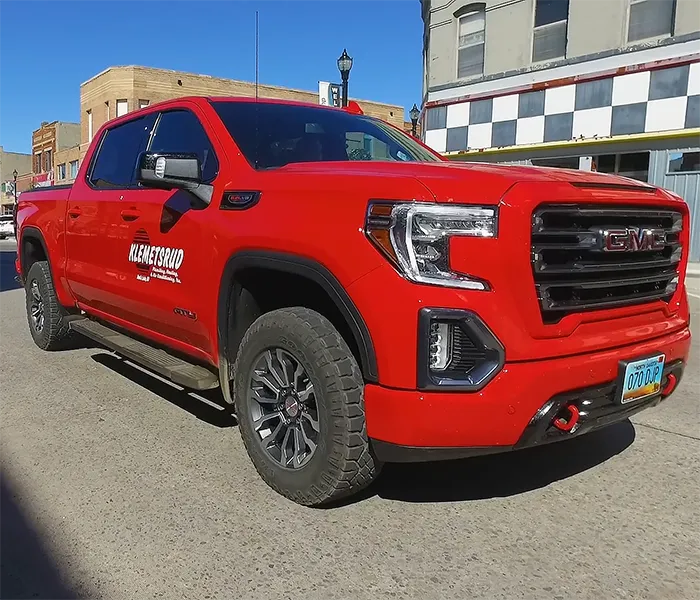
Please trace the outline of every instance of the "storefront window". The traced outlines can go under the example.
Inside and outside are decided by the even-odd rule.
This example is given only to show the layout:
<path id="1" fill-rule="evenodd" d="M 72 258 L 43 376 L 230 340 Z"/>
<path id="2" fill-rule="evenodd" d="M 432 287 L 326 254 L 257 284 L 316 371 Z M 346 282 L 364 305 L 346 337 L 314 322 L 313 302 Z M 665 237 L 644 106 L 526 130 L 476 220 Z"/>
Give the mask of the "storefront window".
<path id="1" fill-rule="evenodd" d="M 670 152 L 669 155 L 668 174 L 700 171 L 700 151 L 693 152 Z"/>

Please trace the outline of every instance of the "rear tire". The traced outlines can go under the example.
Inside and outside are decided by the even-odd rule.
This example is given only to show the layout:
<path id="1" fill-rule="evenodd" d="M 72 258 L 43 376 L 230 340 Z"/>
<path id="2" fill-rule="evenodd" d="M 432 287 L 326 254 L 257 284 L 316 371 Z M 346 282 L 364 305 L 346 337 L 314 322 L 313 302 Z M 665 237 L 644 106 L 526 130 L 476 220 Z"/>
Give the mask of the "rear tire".
<path id="1" fill-rule="evenodd" d="M 31 266 L 27 275 L 25 286 L 27 318 L 31 335 L 36 345 L 43 350 L 58 350 L 66 347 L 73 336 L 69 326 L 67 310 L 58 301 L 52 279 L 48 261 L 38 261 Z"/>
<path id="2" fill-rule="evenodd" d="M 364 382 L 358 365 L 347 344 L 329 321 L 319 313 L 305 308 L 296 307 L 277 310 L 262 315 L 251 325 L 241 342 L 235 364 L 234 398 L 241 436 L 252 462 L 265 482 L 282 495 L 302 505 L 318 506 L 355 494 L 370 484 L 378 476 L 381 466 L 372 454 L 367 436 L 364 409 Z"/>

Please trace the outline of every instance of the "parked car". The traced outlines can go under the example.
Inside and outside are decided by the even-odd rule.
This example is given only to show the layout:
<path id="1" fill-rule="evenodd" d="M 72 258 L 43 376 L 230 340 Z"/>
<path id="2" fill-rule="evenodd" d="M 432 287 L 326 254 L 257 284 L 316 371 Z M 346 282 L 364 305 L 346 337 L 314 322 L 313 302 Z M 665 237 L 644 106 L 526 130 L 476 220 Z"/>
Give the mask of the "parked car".
<path id="1" fill-rule="evenodd" d="M 397 128 L 363 114 L 357 105 L 342 109 L 272 100 L 183 98 L 151 106 L 106 123 L 94 137 L 74 185 L 23 192 L 18 207 L 19 249 L 16 267 L 25 287 L 28 324 L 35 343 L 46 351 L 62 348 L 73 334 L 81 334 L 184 387 L 196 390 L 218 388 L 236 412 L 244 445 L 261 477 L 276 491 L 303 505 L 320 505 L 358 492 L 376 478 L 384 462 L 433 460 L 508 451 L 571 438 L 608 425 L 661 402 L 677 388 L 687 360 L 691 339 L 685 281 L 689 242 L 688 205 L 672 192 L 620 177 L 568 170 L 449 162 Z"/>
<path id="2" fill-rule="evenodd" d="M 13 219 L 13 215 L 0 215 L 0 240 L 6 239 L 15 235 Z"/>

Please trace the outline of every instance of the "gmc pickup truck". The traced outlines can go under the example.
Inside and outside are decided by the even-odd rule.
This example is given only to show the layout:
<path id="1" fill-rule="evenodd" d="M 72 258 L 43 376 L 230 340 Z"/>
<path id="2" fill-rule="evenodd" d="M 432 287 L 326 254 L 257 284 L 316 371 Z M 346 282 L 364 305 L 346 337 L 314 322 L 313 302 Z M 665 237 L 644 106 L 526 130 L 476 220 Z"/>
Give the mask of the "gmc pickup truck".
<path id="1" fill-rule="evenodd" d="M 218 388 L 237 416 L 241 437 L 258 474 L 275 490 L 301 505 L 321 505 L 355 493 L 372 482 L 385 462 L 435 460 L 514 450 L 568 439 L 626 418 L 667 398 L 680 383 L 690 347 L 689 308 L 684 284 L 689 243 L 687 203 L 673 193 L 630 179 L 580 171 L 449 162 L 397 128 L 363 114 L 356 104 L 344 109 L 268 100 L 191 97 L 153 105 L 108 122 L 95 135 L 74 184 L 24 192 L 18 206 L 18 272 L 25 287 L 29 329 L 36 344 L 45 351 L 63 348 L 78 334 L 191 390 Z"/>

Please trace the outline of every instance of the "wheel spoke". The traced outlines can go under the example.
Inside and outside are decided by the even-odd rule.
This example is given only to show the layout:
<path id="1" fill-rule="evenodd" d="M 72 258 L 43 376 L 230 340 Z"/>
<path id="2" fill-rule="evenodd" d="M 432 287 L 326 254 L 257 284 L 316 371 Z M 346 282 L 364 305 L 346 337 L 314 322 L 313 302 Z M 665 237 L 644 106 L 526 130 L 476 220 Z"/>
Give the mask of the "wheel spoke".
<path id="1" fill-rule="evenodd" d="M 286 467 L 289 464 L 290 460 L 287 455 L 287 448 L 292 432 L 292 427 L 287 427 L 285 434 L 282 441 L 281 448 L 281 461 L 282 465 Z"/>
<path id="2" fill-rule="evenodd" d="M 302 412 L 301 417 L 304 419 L 306 419 L 314 431 L 320 433 L 320 430 L 318 420 L 314 419 L 308 412 Z"/>
<path id="3" fill-rule="evenodd" d="M 276 355 L 277 361 L 281 368 L 281 372 L 283 376 L 284 382 L 284 387 L 290 387 L 291 383 L 289 378 L 288 367 L 289 358 L 285 358 L 285 354 L 279 347 L 276 351 Z"/>
<path id="4" fill-rule="evenodd" d="M 263 384 L 269 389 L 277 396 L 280 392 L 280 387 L 271 381 L 266 374 L 258 371 L 254 371 L 252 378 L 253 380 Z"/>
<path id="5" fill-rule="evenodd" d="M 304 374 L 304 370 L 300 362 L 297 362 L 297 367 L 294 373 L 292 385 L 293 389 L 297 392 L 299 392 L 299 382 L 300 378 L 302 378 Z"/>
<path id="6" fill-rule="evenodd" d="M 256 430 L 259 431 L 263 425 L 264 425 L 269 421 L 276 418 L 282 420 L 282 415 L 279 411 L 275 411 L 267 414 L 262 415 L 261 417 L 253 421 L 253 424 Z"/>
<path id="7" fill-rule="evenodd" d="M 303 454 L 305 454 L 306 447 L 302 438 L 302 436 L 299 425 L 294 428 L 294 445 L 293 466 L 297 468 L 301 465 L 301 459 Z"/>
<path id="8" fill-rule="evenodd" d="M 304 390 L 303 390 L 298 394 L 300 402 L 304 403 L 308 400 L 310 395 L 314 392 L 314 387 L 311 381 L 308 382 Z"/>
<path id="9" fill-rule="evenodd" d="M 284 426 L 284 423 L 281 419 L 280 421 L 272 432 L 263 438 L 262 439 L 263 445 L 267 451 L 276 441 L 278 437 L 280 432 Z"/>
<path id="10" fill-rule="evenodd" d="M 286 387 L 285 380 L 281 376 L 276 367 L 273 363 L 275 362 L 271 351 L 268 350 L 265 354 L 265 358 L 268 370 L 275 380 L 280 388 Z M 283 365 L 279 365 L 283 367 Z"/>
<path id="11" fill-rule="evenodd" d="M 260 394 L 260 390 L 253 388 L 250 391 L 252 398 L 259 404 L 277 404 L 277 398 L 268 398 Z"/>
<path id="12" fill-rule="evenodd" d="M 310 438 L 307 434 L 302 422 L 300 422 L 299 427 L 302 436 L 305 442 L 309 449 L 309 453 L 313 453 L 316 448 L 316 443 L 312 440 Z"/>

